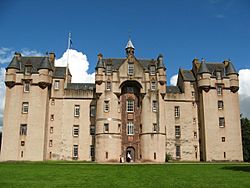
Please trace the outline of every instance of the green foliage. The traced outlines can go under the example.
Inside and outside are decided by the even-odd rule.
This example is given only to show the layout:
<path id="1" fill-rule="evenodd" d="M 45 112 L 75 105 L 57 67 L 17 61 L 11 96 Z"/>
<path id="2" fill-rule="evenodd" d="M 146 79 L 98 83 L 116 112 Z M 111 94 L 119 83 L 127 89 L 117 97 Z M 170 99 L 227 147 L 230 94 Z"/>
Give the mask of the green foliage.
<path id="1" fill-rule="evenodd" d="M 197 164 L 177 164 L 173 163 L 159 164 L 101 164 L 89 163 L 57 162 L 22 162 L 15 163 L 11 162 L 5 163 L 0 163 L 0 187 L 37 187 L 35 188 L 44 187 L 100 187 L 104 188 L 117 187 L 144 187 L 161 187 L 188 188 L 229 187 L 250 187 L 250 164 L 245 164 L 241 163 L 233 164 L 228 163 L 224 164 L 201 163 Z"/>
<path id="2" fill-rule="evenodd" d="M 241 118 L 241 123 L 242 137 L 243 153 L 243 157 L 244 161 L 246 161 L 250 162 L 250 120 L 249 120 L 246 118 Z"/>

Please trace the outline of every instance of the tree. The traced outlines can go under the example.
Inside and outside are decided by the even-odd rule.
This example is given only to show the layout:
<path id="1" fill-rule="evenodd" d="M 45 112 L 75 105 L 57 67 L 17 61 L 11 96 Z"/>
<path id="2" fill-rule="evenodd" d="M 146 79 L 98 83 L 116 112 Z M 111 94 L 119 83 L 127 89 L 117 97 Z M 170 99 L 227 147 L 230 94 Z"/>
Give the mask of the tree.
<path id="1" fill-rule="evenodd" d="M 244 161 L 246 161 L 250 162 L 250 120 L 246 119 L 248 118 L 241 117 L 241 125 L 242 137 L 243 153 L 243 157 Z"/>

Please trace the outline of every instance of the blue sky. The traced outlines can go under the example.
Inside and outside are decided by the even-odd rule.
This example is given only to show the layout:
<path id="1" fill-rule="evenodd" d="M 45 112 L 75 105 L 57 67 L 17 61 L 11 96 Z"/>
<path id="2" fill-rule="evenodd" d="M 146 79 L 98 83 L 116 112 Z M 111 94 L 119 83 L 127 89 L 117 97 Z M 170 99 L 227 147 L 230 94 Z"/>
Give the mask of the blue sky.
<path id="1" fill-rule="evenodd" d="M 159 1 L 134 1 L 130 0 L 122 1 L 114 1 L 110 0 L 106 1 L 78 1 L 74 0 L 68 1 L 63 0 L 59 1 L 7 0 L 2 0 L 0 4 L 0 22 L 1 26 L 0 33 L 0 46 L 20 50 L 24 48 L 34 49 L 42 53 L 49 51 L 54 51 L 60 58 L 67 47 L 67 35 L 69 31 L 72 32 L 73 47 L 86 54 L 90 63 L 90 68 L 89 72 L 93 72 L 96 62 L 96 56 L 100 51 L 106 57 L 125 57 L 124 49 L 130 32 L 136 51 L 136 56 L 146 58 L 156 58 L 160 52 L 164 55 L 169 77 L 177 72 L 179 67 L 190 68 L 192 59 L 196 57 L 200 58 L 204 57 L 208 61 L 222 61 L 226 58 L 230 58 L 235 64 L 238 69 L 249 67 L 250 53 L 250 2 L 247 0 L 203 0 L 205 1 L 195 0 Z"/>
<path id="2" fill-rule="evenodd" d="M 179 0 L 171 1 L 157 0 L 151 1 L 135 0 L 117 1 L 113 0 L 99 1 L 94 0 L 88 1 L 66 0 L 54 1 L 44 0 L 40 1 L 28 0 L 0 0 L 0 48 L 10 49 L 11 55 L 15 51 L 29 51 L 40 52 L 37 54 L 45 54 L 46 52 L 55 51 L 57 58 L 61 58 L 67 47 L 67 38 L 69 30 L 72 34 L 73 48 L 86 54 L 90 65 L 88 73 L 92 73 L 96 64 L 97 54 L 101 52 L 106 57 L 115 57 L 120 58 L 125 57 L 125 53 L 124 49 L 130 34 L 136 50 L 135 54 L 137 58 L 156 58 L 160 53 L 163 54 L 167 70 L 168 85 L 171 77 L 177 73 L 180 67 L 190 69 L 192 60 L 196 57 L 201 59 L 203 57 L 209 62 L 221 62 L 225 59 L 230 58 L 238 70 L 250 68 L 250 1 L 246 0 Z M 0 63 L 0 68 L 8 66 L 5 60 Z"/>

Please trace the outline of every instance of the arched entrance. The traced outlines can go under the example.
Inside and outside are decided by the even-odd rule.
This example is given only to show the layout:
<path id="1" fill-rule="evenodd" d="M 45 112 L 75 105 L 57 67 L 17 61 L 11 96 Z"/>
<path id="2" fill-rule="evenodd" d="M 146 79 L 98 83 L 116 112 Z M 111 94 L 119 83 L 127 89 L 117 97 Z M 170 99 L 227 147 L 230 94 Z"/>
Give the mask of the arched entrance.
<path id="1" fill-rule="evenodd" d="M 135 160 L 135 151 L 134 147 L 127 147 L 126 152 L 126 162 L 134 162 Z"/>

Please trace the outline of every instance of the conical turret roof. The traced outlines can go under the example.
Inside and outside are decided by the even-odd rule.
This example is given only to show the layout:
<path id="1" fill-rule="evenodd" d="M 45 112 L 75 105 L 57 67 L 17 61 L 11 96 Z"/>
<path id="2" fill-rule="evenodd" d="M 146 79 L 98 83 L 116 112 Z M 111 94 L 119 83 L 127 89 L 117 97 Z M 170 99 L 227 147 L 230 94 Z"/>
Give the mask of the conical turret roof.
<path id="1" fill-rule="evenodd" d="M 198 71 L 197 74 L 210 73 L 210 72 L 204 60 L 203 59 L 201 63 Z"/>
<path id="2" fill-rule="evenodd" d="M 48 57 L 47 56 L 45 57 L 44 58 L 41 63 L 37 70 L 42 69 L 44 69 L 53 70 L 50 62 Z"/>
<path id="3" fill-rule="evenodd" d="M 131 40 L 132 39 L 129 39 L 125 49 L 130 48 L 131 48 L 135 49 Z"/>
<path id="4" fill-rule="evenodd" d="M 20 70 L 20 62 L 18 61 L 16 56 L 14 57 L 13 58 L 10 63 L 6 69 L 11 69 L 9 68 Z"/>
<path id="5" fill-rule="evenodd" d="M 233 64 L 229 61 L 228 64 L 225 69 L 226 69 L 226 75 L 235 74 L 237 74 L 236 70 Z"/>

